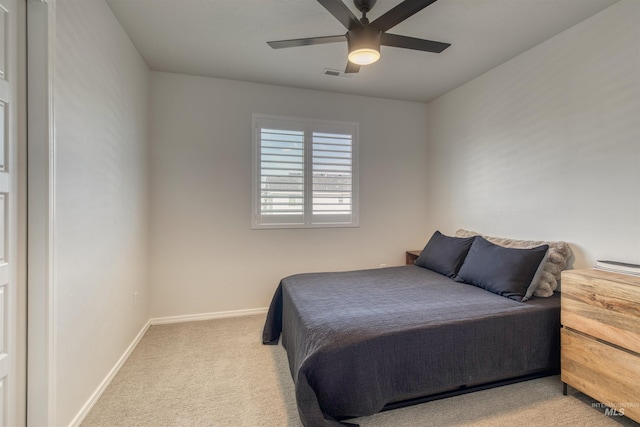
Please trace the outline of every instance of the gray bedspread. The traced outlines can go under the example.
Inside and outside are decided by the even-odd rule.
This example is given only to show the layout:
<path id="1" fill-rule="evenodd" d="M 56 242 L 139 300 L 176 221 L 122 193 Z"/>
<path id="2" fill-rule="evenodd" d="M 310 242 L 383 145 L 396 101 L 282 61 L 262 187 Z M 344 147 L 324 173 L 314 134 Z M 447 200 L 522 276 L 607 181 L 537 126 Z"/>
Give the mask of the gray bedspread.
<path id="1" fill-rule="evenodd" d="M 559 364 L 559 297 L 537 298 L 521 303 L 470 285 L 459 283 L 432 271 L 411 265 L 407 266 L 347 272 L 300 274 L 283 279 L 276 290 L 267 317 L 263 333 L 263 344 L 277 344 L 281 332 L 295 386 L 299 414 L 306 427 L 342 425 L 337 420 L 375 414 L 387 404 L 557 368 Z"/>

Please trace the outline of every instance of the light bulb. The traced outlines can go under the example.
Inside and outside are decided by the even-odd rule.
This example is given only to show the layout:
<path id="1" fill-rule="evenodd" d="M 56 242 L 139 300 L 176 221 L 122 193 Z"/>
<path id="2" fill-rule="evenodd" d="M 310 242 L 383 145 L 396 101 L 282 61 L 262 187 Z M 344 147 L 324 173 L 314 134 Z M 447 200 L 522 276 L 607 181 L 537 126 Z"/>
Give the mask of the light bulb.
<path id="1" fill-rule="evenodd" d="M 380 52 L 374 49 L 368 48 L 363 48 L 357 49 L 349 53 L 348 58 L 349 61 L 355 64 L 362 65 L 368 65 L 373 63 L 379 60 L 380 56 Z"/>

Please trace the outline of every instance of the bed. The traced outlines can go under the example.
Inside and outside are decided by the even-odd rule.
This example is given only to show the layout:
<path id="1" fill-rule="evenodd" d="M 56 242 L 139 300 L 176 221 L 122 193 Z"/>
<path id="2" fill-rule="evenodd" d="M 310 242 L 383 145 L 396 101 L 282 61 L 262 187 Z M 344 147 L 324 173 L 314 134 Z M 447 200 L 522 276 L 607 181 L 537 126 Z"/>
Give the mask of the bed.
<path id="1" fill-rule="evenodd" d="M 432 270 L 413 265 L 343 272 L 298 274 L 282 279 L 272 299 L 263 331 L 263 344 L 277 344 L 280 337 L 288 356 L 290 370 L 294 381 L 299 415 L 305 426 L 340 426 L 348 419 L 374 414 L 388 407 L 432 395 L 471 388 L 508 379 L 557 372 L 559 367 L 560 304 L 558 294 L 545 298 L 532 297 L 524 303 L 451 278 Z"/>

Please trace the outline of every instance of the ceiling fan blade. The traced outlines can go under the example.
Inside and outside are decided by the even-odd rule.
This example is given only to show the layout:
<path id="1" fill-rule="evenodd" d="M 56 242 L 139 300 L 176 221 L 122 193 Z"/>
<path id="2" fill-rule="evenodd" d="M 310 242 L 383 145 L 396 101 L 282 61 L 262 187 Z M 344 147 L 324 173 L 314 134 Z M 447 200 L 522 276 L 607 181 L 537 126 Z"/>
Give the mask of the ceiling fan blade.
<path id="1" fill-rule="evenodd" d="M 276 41 L 272 41 L 266 42 L 274 49 L 275 49 L 313 45 L 332 43 L 346 41 L 346 35 L 337 35 L 335 36 L 329 36 L 308 38 L 285 40 Z"/>
<path id="2" fill-rule="evenodd" d="M 421 10 L 438 0 L 405 0 L 379 17 L 370 24 L 384 32 L 410 17 Z"/>
<path id="3" fill-rule="evenodd" d="M 347 61 L 347 65 L 345 71 L 345 73 L 358 73 L 360 69 L 361 66 L 353 63 L 349 61 Z"/>
<path id="4" fill-rule="evenodd" d="M 340 0 L 318 0 L 318 2 L 349 30 L 353 28 L 362 25 L 358 19 L 344 3 Z"/>
<path id="5" fill-rule="evenodd" d="M 404 36 L 386 33 L 381 33 L 381 45 L 417 50 L 436 53 L 440 53 L 452 44 L 440 42 Z"/>

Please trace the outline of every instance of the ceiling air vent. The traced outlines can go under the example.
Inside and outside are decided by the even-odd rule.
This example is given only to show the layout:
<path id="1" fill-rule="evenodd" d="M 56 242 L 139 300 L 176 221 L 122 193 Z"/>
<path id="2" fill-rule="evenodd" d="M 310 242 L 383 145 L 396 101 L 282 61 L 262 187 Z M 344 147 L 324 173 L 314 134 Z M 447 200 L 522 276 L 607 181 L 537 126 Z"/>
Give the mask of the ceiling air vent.
<path id="1" fill-rule="evenodd" d="M 349 79 L 354 78 L 352 77 L 357 74 L 352 73 L 345 73 L 344 71 L 327 68 L 323 70 L 322 74 L 329 76 L 335 77 L 339 77 Z"/>

